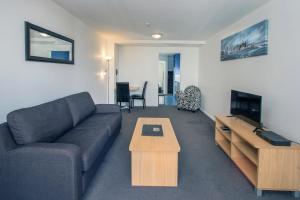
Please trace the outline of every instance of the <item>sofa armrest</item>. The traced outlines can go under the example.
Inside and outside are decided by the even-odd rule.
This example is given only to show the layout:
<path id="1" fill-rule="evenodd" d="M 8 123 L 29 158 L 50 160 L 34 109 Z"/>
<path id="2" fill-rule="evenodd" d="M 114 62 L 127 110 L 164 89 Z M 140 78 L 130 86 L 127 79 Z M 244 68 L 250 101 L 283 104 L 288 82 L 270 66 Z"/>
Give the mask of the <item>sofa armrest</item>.
<path id="1" fill-rule="evenodd" d="M 120 106 L 115 104 L 97 104 L 96 107 L 96 112 L 94 113 L 98 114 L 113 113 L 120 113 L 121 111 Z"/>
<path id="2" fill-rule="evenodd" d="M 0 190 L 1 198 L 8 200 L 14 199 L 15 200 L 22 199 L 39 200 L 37 199 L 50 200 L 56 199 L 65 200 L 78 200 L 81 198 L 82 186 L 81 188 L 82 165 L 80 153 L 80 148 L 74 145 L 70 144 L 44 143 L 37 143 L 35 144 L 27 145 L 7 152 L 5 155 L 1 155 L 0 168 Z"/>

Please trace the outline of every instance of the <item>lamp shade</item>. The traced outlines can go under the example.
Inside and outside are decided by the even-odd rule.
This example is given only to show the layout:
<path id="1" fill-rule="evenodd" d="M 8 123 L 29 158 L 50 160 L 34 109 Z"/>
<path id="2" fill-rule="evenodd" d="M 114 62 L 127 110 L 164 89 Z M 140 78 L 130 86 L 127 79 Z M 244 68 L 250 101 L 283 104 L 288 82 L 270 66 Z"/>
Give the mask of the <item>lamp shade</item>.
<path id="1" fill-rule="evenodd" d="M 105 56 L 106 61 L 107 60 L 111 60 L 113 58 L 110 56 Z"/>

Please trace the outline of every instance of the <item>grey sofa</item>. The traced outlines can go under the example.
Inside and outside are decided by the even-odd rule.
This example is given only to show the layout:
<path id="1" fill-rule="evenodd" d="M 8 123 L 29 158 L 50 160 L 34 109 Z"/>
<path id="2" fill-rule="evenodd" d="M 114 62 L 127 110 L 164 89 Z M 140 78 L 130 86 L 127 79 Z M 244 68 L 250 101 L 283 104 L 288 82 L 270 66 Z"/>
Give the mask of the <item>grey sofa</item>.
<path id="1" fill-rule="evenodd" d="M 82 197 L 105 155 L 116 137 L 120 133 L 122 117 L 118 105 L 95 105 L 89 93 L 85 92 L 70 96 L 37 106 L 14 111 L 8 114 L 6 123 L 0 125 L 0 199 L 13 200 L 78 200 Z"/>

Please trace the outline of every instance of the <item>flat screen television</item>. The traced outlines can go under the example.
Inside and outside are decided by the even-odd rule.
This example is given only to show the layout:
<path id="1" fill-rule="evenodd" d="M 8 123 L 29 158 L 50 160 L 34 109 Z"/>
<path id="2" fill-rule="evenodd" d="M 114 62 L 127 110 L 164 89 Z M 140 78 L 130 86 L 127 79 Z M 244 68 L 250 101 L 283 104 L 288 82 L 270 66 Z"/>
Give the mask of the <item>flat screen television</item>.
<path id="1" fill-rule="evenodd" d="M 246 121 L 256 127 L 261 127 L 261 117 L 262 101 L 262 97 L 257 95 L 247 93 L 233 90 L 231 92 L 231 114 Z"/>

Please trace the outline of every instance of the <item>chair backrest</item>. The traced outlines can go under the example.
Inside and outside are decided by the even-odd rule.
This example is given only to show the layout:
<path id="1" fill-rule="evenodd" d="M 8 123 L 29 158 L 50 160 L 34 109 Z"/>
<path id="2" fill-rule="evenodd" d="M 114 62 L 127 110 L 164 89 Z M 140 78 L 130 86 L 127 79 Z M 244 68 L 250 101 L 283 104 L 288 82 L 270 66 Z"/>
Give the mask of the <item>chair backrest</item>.
<path id="1" fill-rule="evenodd" d="M 148 82 L 149 81 L 145 81 L 143 88 L 142 96 L 144 99 L 145 95 L 147 86 Z"/>
<path id="2" fill-rule="evenodd" d="M 130 100 L 129 86 L 129 82 L 118 82 L 116 83 L 117 93 L 117 102 L 129 102 Z"/>
<path id="3" fill-rule="evenodd" d="M 200 97 L 201 96 L 201 92 L 199 88 L 195 86 L 188 86 L 184 91 L 185 95 L 190 96 L 196 97 Z"/>

